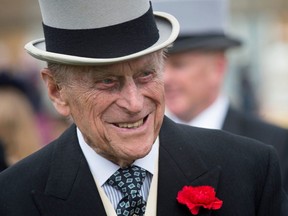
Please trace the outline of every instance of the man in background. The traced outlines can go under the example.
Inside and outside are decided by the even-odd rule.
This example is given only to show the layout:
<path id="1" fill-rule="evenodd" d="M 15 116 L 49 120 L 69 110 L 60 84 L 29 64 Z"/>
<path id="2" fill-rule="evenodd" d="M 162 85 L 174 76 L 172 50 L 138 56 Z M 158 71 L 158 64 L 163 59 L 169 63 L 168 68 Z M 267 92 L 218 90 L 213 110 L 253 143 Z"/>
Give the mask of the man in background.
<path id="1" fill-rule="evenodd" d="M 227 96 L 222 93 L 227 65 L 226 51 L 233 48 L 239 47 L 242 43 L 237 39 L 232 37 L 227 34 L 226 26 L 228 19 L 228 2 L 225 0 L 208 0 L 204 1 L 198 0 L 176 0 L 174 1 L 154 1 L 154 9 L 168 12 L 174 15 L 180 23 L 180 34 L 174 43 L 173 47 L 169 49 L 164 78 L 165 84 L 166 110 L 166 114 L 176 122 L 204 128 L 222 129 L 236 134 L 245 136 L 259 140 L 267 144 L 271 144 L 277 149 L 281 162 L 284 188 L 288 192 L 288 131 L 279 127 L 266 123 L 254 115 L 239 111 L 232 106 Z"/>

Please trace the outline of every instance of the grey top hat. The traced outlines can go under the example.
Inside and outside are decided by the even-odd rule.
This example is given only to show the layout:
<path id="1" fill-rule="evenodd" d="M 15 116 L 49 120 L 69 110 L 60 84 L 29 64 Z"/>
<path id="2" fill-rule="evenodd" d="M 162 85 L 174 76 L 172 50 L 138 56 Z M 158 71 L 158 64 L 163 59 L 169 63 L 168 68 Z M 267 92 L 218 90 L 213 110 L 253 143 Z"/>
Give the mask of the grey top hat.
<path id="1" fill-rule="evenodd" d="M 170 53 L 187 51 L 196 49 L 217 50 L 225 50 L 229 48 L 236 47 L 241 45 L 241 41 L 228 35 L 227 32 L 227 26 L 229 17 L 228 10 L 228 2 L 225 0 L 153 0 L 153 9 L 164 11 L 172 14 L 180 22 L 180 33 L 173 46 L 169 51 Z"/>
<path id="2" fill-rule="evenodd" d="M 135 58 L 148 54 L 163 48 L 171 44 L 177 38 L 179 31 L 179 24 L 173 16 L 167 13 L 161 12 L 153 12 L 152 7 L 148 0 L 82 0 L 39 0 L 40 7 L 43 20 L 44 38 L 32 41 L 25 45 L 25 49 L 33 56 L 38 59 L 50 62 L 55 62 L 64 64 L 81 65 L 95 65 L 110 64 Z"/>

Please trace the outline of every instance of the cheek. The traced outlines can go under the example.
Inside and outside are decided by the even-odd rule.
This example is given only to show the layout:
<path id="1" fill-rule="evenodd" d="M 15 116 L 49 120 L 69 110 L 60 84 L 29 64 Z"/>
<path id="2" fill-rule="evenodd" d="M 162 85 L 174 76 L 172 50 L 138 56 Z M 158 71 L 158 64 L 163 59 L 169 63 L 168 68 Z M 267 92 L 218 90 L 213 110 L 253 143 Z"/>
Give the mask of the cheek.
<path id="1" fill-rule="evenodd" d="M 75 108 L 81 107 L 83 109 L 76 111 L 79 115 L 75 117 L 77 121 L 74 121 L 81 130 L 83 134 L 85 134 L 87 141 L 92 148 L 98 152 L 109 151 L 109 145 L 105 145 L 110 142 L 110 137 L 106 127 L 105 126 L 105 121 L 103 120 L 103 116 L 110 105 L 110 100 L 107 100 L 107 98 L 111 99 L 111 95 L 110 97 L 105 96 L 101 94 L 90 94 L 86 95 L 85 99 L 79 101 L 81 105 Z"/>
<path id="2" fill-rule="evenodd" d="M 97 122 L 99 122 L 101 118 L 101 115 L 104 111 L 109 105 L 109 100 L 107 100 L 107 96 L 104 95 L 97 91 L 93 91 L 74 92 L 70 96 L 69 100 L 69 104 L 71 109 L 71 114 L 76 124 L 80 126 L 83 125 L 90 125 L 96 127 Z"/>
<path id="3" fill-rule="evenodd" d="M 158 79 L 152 83 L 146 88 L 147 94 L 147 96 L 151 98 L 157 105 L 163 105 L 164 101 L 164 83 L 162 79 Z"/>
<path id="4" fill-rule="evenodd" d="M 155 88 L 153 88 L 153 95 L 155 95 L 156 111 L 155 119 L 156 123 L 155 124 L 156 128 L 160 127 L 165 110 L 165 101 L 164 88 L 164 84 L 162 80 L 157 82 L 156 83 Z M 161 122 L 158 121 L 162 120 L 161 121 Z M 160 123 L 157 123 L 158 122 Z"/>

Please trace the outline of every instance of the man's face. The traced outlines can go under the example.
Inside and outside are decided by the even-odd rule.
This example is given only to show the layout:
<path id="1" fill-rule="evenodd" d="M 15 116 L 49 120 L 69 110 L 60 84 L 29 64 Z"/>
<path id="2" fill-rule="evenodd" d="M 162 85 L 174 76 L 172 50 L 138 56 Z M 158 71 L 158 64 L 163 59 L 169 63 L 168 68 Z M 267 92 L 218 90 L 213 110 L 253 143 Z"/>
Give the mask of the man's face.
<path id="1" fill-rule="evenodd" d="M 164 91 L 162 75 L 159 62 L 160 55 L 152 54 L 138 59 L 123 63 L 100 67 L 92 67 L 81 70 L 80 67 L 71 73 L 71 81 L 69 85 L 64 85 L 60 91 L 62 96 L 62 100 L 66 103 L 67 114 L 71 115 L 77 125 L 84 136 L 86 141 L 96 152 L 110 160 L 121 165 L 126 165 L 131 162 L 148 154 L 159 132 L 162 123 L 164 112 Z"/>
<path id="2" fill-rule="evenodd" d="M 170 112 L 171 112 L 183 121 L 189 121 L 210 105 L 217 96 L 221 87 L 223 76 L 223 69 L 224 57 L 223 53 L 219 52 L 191 51 L 191 52 L 180 53 L 169 55 L 167 60 L 164 74 L 165 90 L 166 105 Z"/>

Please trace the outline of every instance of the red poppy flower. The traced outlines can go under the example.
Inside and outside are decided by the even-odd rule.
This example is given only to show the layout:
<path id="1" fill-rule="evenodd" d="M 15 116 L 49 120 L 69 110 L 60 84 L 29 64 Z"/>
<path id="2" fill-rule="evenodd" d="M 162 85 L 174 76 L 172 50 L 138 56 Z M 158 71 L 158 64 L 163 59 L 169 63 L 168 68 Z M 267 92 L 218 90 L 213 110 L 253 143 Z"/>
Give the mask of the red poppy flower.
<path id="1" fill-rule="evenodd" d="M 197 215 L 199 212 L 200 207 L 202 207 L 208 209 L 216 210 L 221 208 L 223 203 L 224 202 L 216 197 L 216 193 L 213 187 L 209 186 L 199 186 L 195 187 L 191 186 L 184 186 L 181 191 L 178 192 L 177 199 L 178 202 L 187 206 L 193 215 Z"/>

